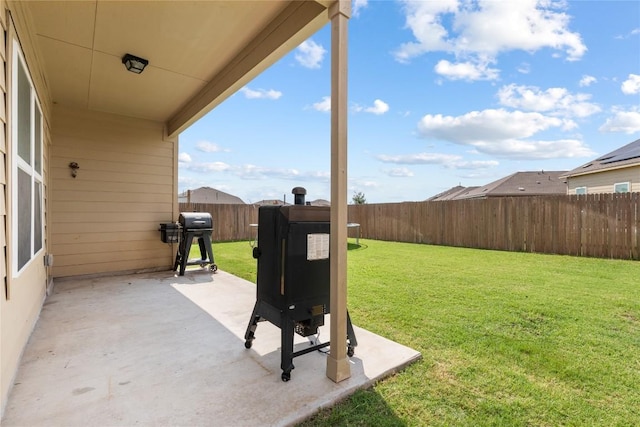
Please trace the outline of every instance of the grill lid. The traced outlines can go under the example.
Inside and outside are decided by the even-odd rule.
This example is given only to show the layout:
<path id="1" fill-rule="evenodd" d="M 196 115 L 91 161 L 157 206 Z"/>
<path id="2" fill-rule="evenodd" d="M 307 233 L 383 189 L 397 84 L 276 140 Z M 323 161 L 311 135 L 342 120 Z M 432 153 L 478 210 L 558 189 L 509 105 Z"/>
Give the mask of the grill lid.
<path id="1" fill-rule="evenodd" d="M 206 212 L 182 212 L 179 216 L 179 222 L 183 229 L 213 229 L 213 222 L 211 214 Z"/>

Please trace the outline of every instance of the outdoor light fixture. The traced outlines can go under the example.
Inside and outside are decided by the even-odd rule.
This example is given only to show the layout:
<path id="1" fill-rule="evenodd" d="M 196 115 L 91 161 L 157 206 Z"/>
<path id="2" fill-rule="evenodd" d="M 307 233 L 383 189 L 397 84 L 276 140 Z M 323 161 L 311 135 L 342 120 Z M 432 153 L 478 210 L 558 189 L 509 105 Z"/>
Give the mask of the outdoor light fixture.
<path id="1" fill-rule="evenodd" d="M 127 70 L 137 74 L 140 74 L 148 64 L 148 60 L 132 55 L 128 53 L 122 57 L 122 63 L 126 65 Z"/>
<path id="2" fill-rule="evenodd" d="M 71 176 L 74 178 L 76 178 L 78 169 L 80 168 L 77 162 L 72 162 L 68 165 L 71 170 Z"/>

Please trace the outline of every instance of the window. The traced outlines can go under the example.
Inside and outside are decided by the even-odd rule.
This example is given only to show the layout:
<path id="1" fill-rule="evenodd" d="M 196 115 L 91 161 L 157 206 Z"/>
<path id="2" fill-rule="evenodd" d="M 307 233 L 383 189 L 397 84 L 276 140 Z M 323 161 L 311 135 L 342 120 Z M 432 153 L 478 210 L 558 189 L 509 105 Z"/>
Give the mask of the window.
<path id="1" fill-rule="evenodd" d="M 621 183 L 615 183 L 614 186 L 614 193 L 628 193 L 630 190 L 630 183 L 628 182 L 625 182 Z"/>
<path id="2" fill-rule="evenodd" d="M 36 94 L 18 44 L 14 41 L 13 69 L 12 108 L 12 155 L 13 239 L 12 244 L 14 273 L 18 274 L 43 248 L 44 229 L 43 212 L 43 202 L 42 157 L 43 148 L 42 135 L 42 115 Z"/>
<path id="3" fill-rule="evenodd" d="M 576 187 L 575 190 L 575 194 L 578 195 L 582 195 L 587 194 L 587 187 L 585 186 L 581 186 L 583 187 Z"/>

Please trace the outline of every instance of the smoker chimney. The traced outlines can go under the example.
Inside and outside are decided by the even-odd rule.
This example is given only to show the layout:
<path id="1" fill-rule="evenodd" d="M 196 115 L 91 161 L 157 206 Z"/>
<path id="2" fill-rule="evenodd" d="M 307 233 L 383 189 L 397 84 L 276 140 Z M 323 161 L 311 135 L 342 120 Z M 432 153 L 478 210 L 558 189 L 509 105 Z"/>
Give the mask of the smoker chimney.
<path id="1" fill-rule="evenodd" d="M 296 187 L 292 189 L 292 194 L 294 194 L 294 204 L 297 205 L 305 205 L 305 201 L 306 189 L 302 187 Z"/>

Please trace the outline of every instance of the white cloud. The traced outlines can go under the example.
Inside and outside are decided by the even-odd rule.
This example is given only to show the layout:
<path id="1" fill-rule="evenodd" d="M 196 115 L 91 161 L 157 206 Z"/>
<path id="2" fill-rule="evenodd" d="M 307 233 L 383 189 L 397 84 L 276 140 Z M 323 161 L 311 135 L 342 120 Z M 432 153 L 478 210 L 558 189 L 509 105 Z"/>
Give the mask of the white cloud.
<path id="1" fill-rule="evenodd" d="M 365 178 L 350 179 L 349 180 L 349 192 L 361 191 L 364 187 L 364 189 L 373 189 L 378 188 L 381 186 L 378 182 Z"/>
<path id="2" fill-rule="evenodd" d="M 357 105 L 353 107 L 353 111 L 358 112 L 364 112 L 371 113 L 377 115 L 381 115 L 389 111 L 389 105 L 380 99 L 375 99 L 372 106 L 368 107 L 364 107 Z"/>
<path id="3" fill-rule="evenodd" d="M 201 151 L 210 153 L 215 152 L 228 152 L 229 150 L 221 147 L 217 144 L 212 142 L 206 141 L 200 141 L 196 143 L 196 148 Z"/>
<path id="4" fill-rule="evenodd" d="M 308 181 L 328 183 L 330 179 L 330 173 L 326 171 L 301 171 L 297 169 L 278 168 L 274 168 L 248 164 L 238 166 L 232 165 L 222 162 L 187 162 L 179 164 L 182 170 L 198 173 L 202 173 L 209 174 L 218 172 L 231 174 L 243 180 L 268 180 L 277 179 L 301 181 Z"/>
<path id="5" fill-rule="evenodd" d="M 412 1 L 404 0 L 404 10 L 406 17 L 406 26 L 411 30 L 416 41 L 405 43 L 395 52 L 395 59 L 401 62 L 407 62 L 411 59 L 430 51 L 453 51 L 454 45 L 447 40 L 448 33 L 442 22 L 443 15 L 452 14 L 458 10 L 458 0 L 446 0 L 437 2 L 429 1 Z"/>
<path id="6" fill-rule="evenodd" d="M 601 111 L 601 109 L 598 105 L 588 102 L 592 95 L 582 93 L 572 94 L 565 88 L 550 88 L 544 91 L 534 86 L 522 86 L 511 84 L 502 87 L 498 92 L 497 96 L 501 105 L 532 111 L 541 112 L 548 112 L 553 115 L 568 117 L 586 117 Z"/>
<path id="7" fill-rule="evenodd" d="M 384 170 L 384 173 L 391 177 L 410 177 L 415 176 L 413 172 L 407 168 L 401 167 L 403 168 L 395 168 L 388 170 Z"/>
<path id="8" fill-rule="evenodd" d="M 418 124 L 419 134 L 423 137 L 443 140 L 462 145 L 471 146 L 481 153 L 505 158 L 524 159 L 538 159 L 567 158 L 589 156 L 595 154 L 579 140 L 565 139 L 552 141 L 536 140 L 526 140 L 537 133 L 554 128 L 566 129 L 571 127 L 572 122 L 554 117 L 545 116 L 536 112 L 507 111 L 502 109 L 474 111 L 461 116 L 425 115 Z"/>
<path id="9" fill-rule="evenodd" d="M 209 172 L 222 172 L 231 170 L 232 166 L 226 163 L 222 162 L 190 162 L 192 163 L 183 164 L 179 165 L 186 170 L 197 172 L 211 173 Z"/>
<path id="10" fill-rule="evenodd" d="M 535 160 L 563 158 L 588 157 L 593 156 L 595 153 L 583 144 L 583 142 L 575 139 L 545 140 L 525 140 L 509 139 L 498 141 L 479 141 L 474 144 L 479 151 L 485 153 L 505 158 L 527 160 Z"/>
<path id="11" fill-rule="evenodd" d="M 402 164 L 429 164 L 440 165 L 449 164 L 462 158 L 458 155 L 435 153 L 415 153 L 417 154 L 399 155 L 391 155 L 381 154 L 376 156 L 377 159 L 385 163 Z"/>
<path id="12" fill-rule="evenodd" d="M 618 39 L 624 39 L 640 34 L 640 27 L 632 30 L 626 35 L 619 35 L 614 38 Z"/>
<path id="13" fill-rule="evenodd" d="M 457 155 L 437 153 L 424 153 L 418 153 L 403 155 L 388 155 L 382 154 L 375 157 L 383 163 L 418 165 L 440 165 L 447 168 L 454 169 L 483 169 L 498 166 L 499 162 L 494 160 L 482 161 L 463 161 L 461 156 Z M 413 173 L 406 168 L 397 168 L 385 172 L 390 176 L 413 176 Z M 410 175 L 403 175 L 403 173 L 410 173 Z M 394 175 L 392 173 L 398 173 Z"/>
<path id="14" fill-rule="evenodd" d="M 570 16 L 565 13 L 566 1 L 534 0 L 503 1 L 487 0 L 444 0 L 440 1 L 402 0 L 406 21 L 406 27 L 411 30 L 414 40 L 403 44 L 393 53 L 397 61 L 405 63 L 416 57 L 428 52 L 442 51 L 453 54 L 459 63 L 476 64 L 486 64 L 495 62 L 496 57 L 501 53 L 514 50 L 521 50 L 532 52 L 547 48 L 564 53 L 569 61 L 579 60 L 587 50 L 581 39 L 580 33 L 569 31 Z M 485 79 L 489 74 L 480 73 Z M 440 67 L 447 67 L 444 63 Z M 494 74 L 498 70 L 491 70 Z"/>
<path id="15" fill-rule="evenodd" d="M 517 67 L 517 71 L 522 74 L 529 74 L 531 70 L 531 65 L 528 63 L 519 64 L 521 65 Z"/>
<path id="16" fill-rule="evenodd" d="M 583 76 L 579 82 L 579 86 L 582 87 L 587 87 L 591 85 L 592 84 L 597 82 L 597 79 L 593 76 L 587 75 L 583 75 Z"/>
<path id="17" fill-rule="evenodd" d="M 183 152 L 179 154 L 178 161 L 184 163 L 188 163 L 192 161 L 191 157 L 188 153 L 184 152 Z"/>
<path id="18" fill-rule="evenodd" d="M 299 45 L 296 50 L 295 59 L 304 67 L 313 69 L 320 68 L 324 57 L 327 52 L 323 46 L 316 43 L 313 40 L 309 39 Z"/>
<path id="19" fill-rule="evenodd" d="M 330 96 L 326 96 L 322 98 L 322 101 L 312 104 L 312 108 L 315 110 L 323 112 L 327 112 L 331 111 L 331 98 Z"/>
<path id="20" fill-rule="evenodd" d="M 233 168 L 232 173 L 242 179 L 247 180 L 268 180 L 277 179 L 301 181 L 329 182 L 331 173 L 323 171 L 301 171 L 297 169 L 277 168 L 273 168 L 248 164 Z"/>
<path id="21" fill-rule="evenodd" d="M 622 93 L 629 95 L 630 94 L 636 94 L 640 93 L 640 75 L 633 74 L 629 74 L 628 79 L 623 82 L 621 86 Z"/>
<path id="22" fill-rule="evenodd" d="M 244 87 L 239 90 L 244 94 L 246 98 L 251 99 L 266 99 L 277 100 L 282 96 L 282 92 L 271 89 L 270 90 L 260 89 L 254 90 L 247 87 Z"/>
<path id="23" fill-rule="evenodd" d="M 354 17 L 358 17 L 361 11 L 361 10 L 365 9 L 368 5 L 368 0 L 353 0 L 352 11 L 353 18 Z"/>
<path id="24" fill-rule="evenodd" d="M 605 123 L 599 128 L 599 131 L 604 132 L 622 132 L 628 134 L 640 132 L 640 111 L 616 111 L 613 117 L 607 119 Z"/>
<path id="25" fill-rule="evenodd" d="M 458 143 L 473 145 L 472 142 L 480 140 L 518 138 L 529 137 L 536 133 L 549 128 L 562 126 L 562 120 L 554 117 L 548 117 L 538 113 L 511 112 L 501 109 L 490 109 L 481 111 L 474 111 L 461 116 L 425 115 L 418 124 L 419 131 L 421 136 L 446 140 Z"/>
<path id="26" fill-rule="evenodd" d="M 500 162 L 493 160 L 486 161 L 462 161 L 456 162 L 450 167 L 454 167 L 457 169 L 466 169 L 470 170 L 485 169 L 498 166 Z"/>
<path id="27" fill-rule="evenodd" d="M 465 62 L 452 63 L 446 60 L 440 60 L 434 68 L 435 72 L 451 80 L 466 80 L 470 81 L 481 80 L 495 80 L 499 78 L 499 70 L 494 68 L 488 68 L 488 64 Z"/>

